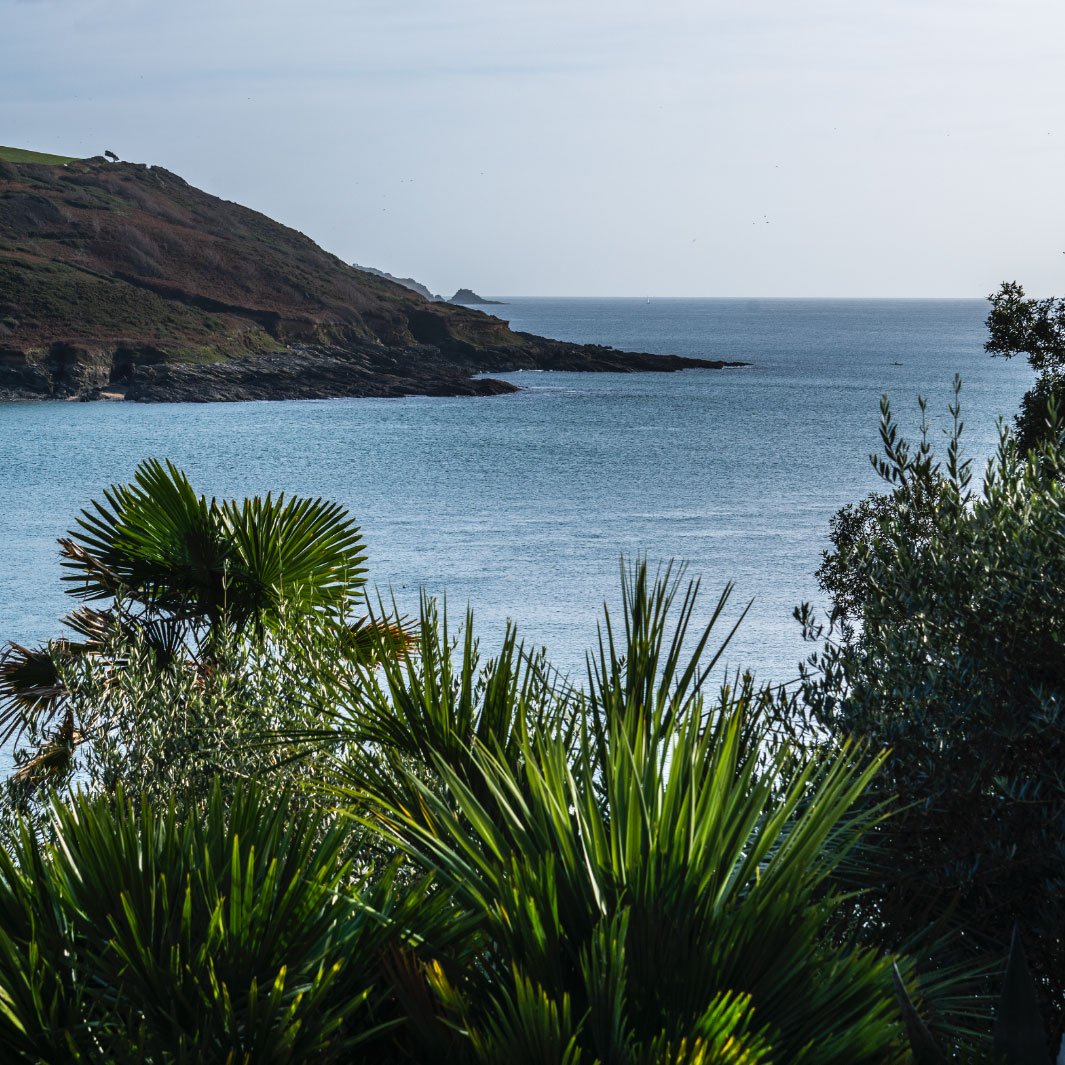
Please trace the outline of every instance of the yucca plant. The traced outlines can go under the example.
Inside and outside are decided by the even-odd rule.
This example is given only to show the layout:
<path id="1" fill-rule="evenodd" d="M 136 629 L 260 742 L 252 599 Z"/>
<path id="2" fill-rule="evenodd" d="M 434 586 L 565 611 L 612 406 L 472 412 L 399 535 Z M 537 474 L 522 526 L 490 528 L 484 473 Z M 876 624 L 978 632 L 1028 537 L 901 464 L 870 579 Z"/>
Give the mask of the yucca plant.
<path id="1" fill-rule="evenodd" d="M 364 819 L 419 866 L 437 872 L 441 888 L 476 931 L 473 956 L 463 965 L 425 964 L 419 978 L 437 1004 L 414 1017 L 428 1045 L 445 1046 L 450 1059 L 489 1062 L 751 1062 L 884 1063 L 904 1059 L 888 958 L 835 940 L 830 926 L 836 903 L 827 879 L 883 811 L 851 812 L 880 762 L 871 756 L 856 770 L 856 751 L 800 764 L 789 748 L 769 743 L 758 694 L 749 680 L 707 699 L 710 633 L 727 593 L 687 655 L 684 649 L 696 602 L 697 585 L 690 585 L 673 615 L 679 584 L 668 572 L 655 583 L 642 563 L 629 573 L 621 639 L 607 614 L 599 654 L 589 670 L 589 689 L 571 705 L 576 739 L 541 728 L 515 735 L 516 752 L 472 736 L 464 760 L 429 755 L 439 786 L 412 767 L 396 766 L 410 801 L 398 802 L 372 788 L 348 797 L 370 807 Z"/>
<path id="2" fill-rule="evenodd" d="M 570 748 L 575 744 L 577 723 L 572 691 L 553 670 L 542 651 L 531 652 L 520 642 L 516 628 L 508 624 L 497 652 L 485 657 L 474 635 L 473 612 L 467 609 L 460 637 L 452 633 L 446 607 L 423 595 L 418 621 L 407 629 L 412 653 L 394 653 L 396 642 L 379 618 L 396 614 L 395 606 L 369 613 L 362 655 L 355 660 L 320 656 L 313 670 L 315 690 L 320 693 L 312 728 L 287 730 L 285 738 L 290 743 L 345 750 L 344 756 L 335 762 L 335 779 L 349 797 L 365 791 L 398 804 L 418 803 L 408 784 L 410 776 L 439 783 L 437 766 L 443 763 L 476 790 L 482 776 L 471 760 L 471 750 L 481 747 L 491 750 L 519 772 L 528 738 L 548 733 Z"/>
<path id="3" fill-rule="evenodd" d="M 123 1063 L 236 1062 L 276 1063 L 388 1061 L 400 1015 L 391 1001 L 385 963 L 396 949 L 416 950 L 408 929 L 432 935 L 437 906 L 416 886 L 397 895 L 387 875 L 371 886 L 352 881 L 346 828 L 328 824 L 282 797 L 247 787 L 226 806 L 217 790 L 203 817 L 191 818 L 173 804 L 161 810 L 81 798 L 53 808 L 56 843 L 44 845 L 32 831 L 22 831 L 0 855 L 0 1057 L 3 1061 Z"/>

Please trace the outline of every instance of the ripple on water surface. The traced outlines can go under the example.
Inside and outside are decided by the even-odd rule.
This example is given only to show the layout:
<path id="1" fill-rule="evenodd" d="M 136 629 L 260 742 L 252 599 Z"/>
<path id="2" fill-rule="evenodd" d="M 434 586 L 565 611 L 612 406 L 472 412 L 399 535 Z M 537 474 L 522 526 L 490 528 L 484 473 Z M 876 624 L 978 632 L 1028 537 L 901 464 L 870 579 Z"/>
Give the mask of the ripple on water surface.
<path id="1" fill-rule="evenodd" d="M 348 400 L 210 405 L 11 404 L 0 406 L 0 540 L 7 552 L 0 608 L 0 636 L 28 641 L 51 636 L 65 607 L 54 539 L 69 528 L 76 513 L 111 482 L 126 480 L 145 456 L 171 457 L 208 494 L 242 496 L 271 490 L 325 496 L 348 505 L 362 524 L 369 545 L 371 578 L 412 610 L 420 588 L 447 595 L 453 611 L 472 602 L 487 643 L 511 616 L 567 670 L 579 669 L 604 599 L 616 600 L 618 555 L 684 559 L 705 584 L 708 608 L 725 581 L 736 582 L 735 606 L 755 600 L 729 658 L 775 680 L 790 679 L 804 650 L 790 612 L 799 601 L 818 598 L 814 576 L 832 512 L 877 486 L 866 455 L 877 446 L 878 398 L 889 391 L 905 424 L 913 427 L 914 396 L 923 393 L 942 426 L 953 374 L 961 373 L 968 450 L 982 459 L 995 447 L 997 417 L 1012 415 L 1032 375 L 1023 363 L 991 359 L 983 353 L 983 301 L 671 300 L 513 300 L 495 310 L 520 330 L 647 351 L 750 360 L 750 368 L 660 375 L 509 374 L 523 392 L 489 399 Z"/>

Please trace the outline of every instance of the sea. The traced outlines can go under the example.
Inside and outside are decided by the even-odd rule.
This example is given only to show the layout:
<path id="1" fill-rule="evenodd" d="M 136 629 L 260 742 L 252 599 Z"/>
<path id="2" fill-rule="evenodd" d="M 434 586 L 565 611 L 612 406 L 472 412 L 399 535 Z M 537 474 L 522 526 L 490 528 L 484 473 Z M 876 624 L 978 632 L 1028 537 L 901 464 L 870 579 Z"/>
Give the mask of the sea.
<path id="1" fill-rule="evenodd" d="M 991 358 L 983 350 L 987 304 L 983 300 L 502 298 L 502 305 L 484 308 L 529 333 L 632 350 L 747 361 L 748 367 L 658 374 L 529 372 L 501 375 L 521 387 L 516 394 L 489 398 L 424 398 L 158 405 L 61 402 L 0 404 L 0 639 L 29 643 L 57 636 L 60 616 L 74 604 L 62 590 L 56 540 L 109 484 L 127 481 L 145 457 L 171 458 L 209 496 L 242 497 L 270 491 L 337 500 L 357 518 L 367 542 L 371 586 L 412 614 L 423 592 L 443 599 L 454 631 L 470 609 L 484 649 L 495 647 L 509 619 L 531 647 L 544 647 L 561 671 L 579 681 L 605 603 L 617 609 L 622 561 L 646 558 L 654 568 L 672 563 L 702 587 L 698 618 L 708 619 L 723 590 L 732 589 L 719 629 L 721 636 L 743 615 L 722 662 L 774 684 L 792 680 L 810 648 L 792 614 L 803 601 L 826 606 L 815 577 L 834 512 L 879 487 L 868 456 L 878 449 L 879 403 L 886 393 L 906 432 L 918 431 L 918 396 L 926 398 L 933 443 L 944 442 L 954 375 L 960 375 L 965 448 L 979 472 L 997 445 L 1001 423 L 1012 418 L 1033 374 L 1023 361 Z"/>

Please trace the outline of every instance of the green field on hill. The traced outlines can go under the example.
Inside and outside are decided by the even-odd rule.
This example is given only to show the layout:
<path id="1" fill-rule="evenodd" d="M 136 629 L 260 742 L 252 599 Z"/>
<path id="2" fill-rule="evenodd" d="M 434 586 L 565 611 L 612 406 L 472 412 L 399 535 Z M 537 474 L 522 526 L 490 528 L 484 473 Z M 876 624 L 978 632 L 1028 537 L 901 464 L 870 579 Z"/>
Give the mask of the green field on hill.
<path id="1" fill-rule="evenodd" d="M 75 157 L 68 157 L 10 147 L 0 146 L 0 161 L 4 161 L 16 163 L 34 163 L 50 165 L 57 165 L 64 164 L 74 161 Z"/>

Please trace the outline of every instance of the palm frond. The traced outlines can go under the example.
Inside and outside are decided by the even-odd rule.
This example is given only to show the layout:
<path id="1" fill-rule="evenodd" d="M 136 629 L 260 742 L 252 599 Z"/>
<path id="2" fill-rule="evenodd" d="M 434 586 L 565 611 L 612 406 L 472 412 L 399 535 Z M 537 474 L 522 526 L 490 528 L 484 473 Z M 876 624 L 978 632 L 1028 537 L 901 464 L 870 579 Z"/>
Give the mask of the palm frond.
<path id="1" fill-rule="evenodd" d="M 343 647 L 347 660 L 369 665 L 377 665 L 387 661 L 401 660 L 418 651 L 418 628 L 411 618 L 397 615 L 380 617 L 369 614 L 345 625 Z"/>
<path id="2" fill-rule="evenodd" d="M 7 742 L 19 730 L 27 716 L 47 711 L 63 697 L 65 690 L 55 659 L 57 651 L 61 652 L 62 645 L 47 645 L 30 648 L 11 642 L 0 659 L 0 725 L 4 730 L 0 742 Z"/>
<path id="3" fill-rule="evenodd" d="M 225 603 L 224 584 L 227 545 L 218 534 L 217 520 L 210 504 L 193 490 L 186 476 L 172 463 L 147 460 L 137 468 L 131 485 L 113 485 L 104 493 L 105 503 L 93 502 L 90 510 L 84 510 L 69 538 L 63 542 L 68 591 L 79 598 L 98 600 L 125 594 L 156 609 L 165 609 L 181 613 L 192 607 L 211 617 L 221 613 Z"/>
<path id="4" fill-rule="evenodd" d="M 136 809 L 122 797 L 91 800 L 82 796 L 53 807 L 54 846 L 24 830 L 0 856 L 0 1047 L 4 1060 L 145 1061 L 253 1061 L 291 1065 L 305 1061 L 329 1063 L 386 1059 L 400 1017 L 392 1004 L 382 962 L 384 955 L 409 942 L 401 920 L 416 924 L 420 892 L 404 900 L 389 882 L 347 889 L 352 879 L 345 829 L 293 808 L 291 801 L 248 788 L 226 802 L 217 788 L 201 817 L 188 817 L 176 807 Z"/>
<path id="5" fill-rule="evenodd" d="M 230 545 L 226 608 L 237 626 L 273 621 L 285 610 L 297 615 L 323 610 L 340 616 L 359 598 L 365 579 L 365 553 L 360 530 L 341 505 L 320 499 L 288 499 L 269 496 L 219 504 L 218 512 L 225 531 L 226 544 Z"/>
<path id="6" fill-rule="evenodd" d="M 473 746 L 483 746 L 517 769 L 524 757 L 524 744 L 533 733 L 555 734 L 570 748 L 576 743 L 577 717 L 570 697 L 541 655 L 527 651 L 513 625 L 506 628 L 499 651 L 484 660 L 474 633 L 472 613 L 467 610 L 461 638 L 453 638 L 445 606 L 423 596 L 411 654 L 395 655 L 387 631 L 377 631 L 374 650 L 368 661 L 356 661 L 328 679 L 334 701 L 323 708 L 318 738 L 342 743 L 349 753 L 336 769 L 350 796 L 363 791 L 389 796 L 398 803 L 416 800 L 407 790 L 405 767 L 421 778 L 434 777 L 439 762 L 450 766 L 462 779 L 475 782 L 481 777 L 470 761 Z"/>

